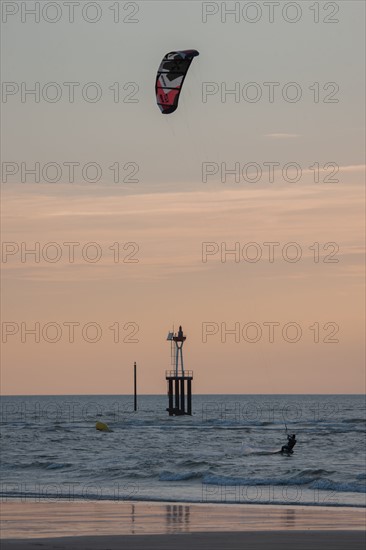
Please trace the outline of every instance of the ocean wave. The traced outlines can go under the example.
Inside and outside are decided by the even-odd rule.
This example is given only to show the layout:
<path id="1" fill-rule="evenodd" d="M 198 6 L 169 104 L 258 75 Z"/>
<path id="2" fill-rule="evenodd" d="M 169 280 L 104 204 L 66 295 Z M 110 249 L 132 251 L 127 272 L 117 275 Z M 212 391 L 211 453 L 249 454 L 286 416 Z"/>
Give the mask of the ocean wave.
<path id="1" fill-rule="evenodd" d="M 320 476 L 326 475 L 330 475 L 336 473 L 334 470 L 327 470 L 319 468 L 320 469 L 305 469 L 298 473 L 297 475 L 306 477 L 307 476 L 313 476 L 317 478 Z"/>
<path id="2" fill-rule="evenodd" d="M 276 486 L 299 485 L 304 485 L 309 484 L 315 480 L 312 478 L 300 478 L 280 479 L 270 478 L 266 479 L 262 478 L 238 478 L 226 476 L 207 475 L 203 477 L 203 483 L 210 485 L 221 485 L 234 486 L 238 485 L 253 486 L 269 486 L 267 485 Z"/>
<path id="3" fill-rule="evenodd" d="M 59 463 L 47 461 L 34 461 L 28 463 L 22 462 L 24 463 L 2 463 L 2 469 L 19 469 L 23 470 L 32 469 L 57 470 L 66 468 L 70 468 L 74 465 L 70 463 Z"/>
<path id="4" fill-rule="evenodd" d="M 152 478 L 151 471 L 143 470 L 138 471 L 134 468 L 127 468 L 122 466 L 120 467 L 108 467 L 103 470 L 103 479 L 109 479 L 107 480 L 116 479 L 126 479 L 137 480 L 141 479 L 142 480 Z"/>
<path id="5" fill-rule="evenodd" d="M 197 457 L 199 458 L 184 459 L 180 461 L 176 462 L 177 466 L 194 467 L 209 467 L 211 463 L 207 460 Z"/>
<path id="6" fill-rule="evenodd" d="M 322 478 L 306 477 L 302 472 L 302 474 L 286 479 L 282 478 L 278 479 L 274 478 L 263 479 L 259 478 L 234 478 L 223 476 L 217 476 L 207 475 L 203 477 L 203 483 L 209 485 L 221 485 L 234 486 L 238 485 L 249 486 L 287 486 L 306 485 L 310 487 L 308 488 L 326 491 L 360 493 L 366 493 L 366 489 L 365 484 L 360 484 L 356 482 L 349 482 L 347 483 L 334 481 L 327 478 Z"/>
<path id="7" fill-rule="evenodd" d="M 239 452 L 241 454 L 245 456 L 262 456 L 278 454 L 280 453 L 280 449 L 278 448 L 269 448 L 265 449 L 256 447 L 247 446 L 243 444 Z"/>
<path id="8" fill-rule="evenodd" d="M 68 463 L 50 463 L 46 466 L 46 470 L 52 470 L 59 469 L 68 468 L 72 466 L 72 464 Z"/>
<path id="9" fill-rule="evenodd" d="M 184 481 L 202 477 L 204 473 L 195 471 L 191 472 L 186 472 L 177 473 L 171 472 L 162 472 L 159 476 L 159 481 Z"/>

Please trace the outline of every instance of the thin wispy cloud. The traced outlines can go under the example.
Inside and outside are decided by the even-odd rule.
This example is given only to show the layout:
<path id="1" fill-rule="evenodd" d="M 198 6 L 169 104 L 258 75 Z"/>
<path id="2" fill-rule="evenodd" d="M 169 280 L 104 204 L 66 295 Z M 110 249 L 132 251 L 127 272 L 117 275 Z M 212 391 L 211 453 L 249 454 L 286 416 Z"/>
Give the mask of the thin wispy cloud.
<path id="1" fill-rule="evenodd" d="M 143 280 L 165 278 L 174 273 L 198 272 L 204 269 L 218 269 L 218 264 L 211 260 L 204 268 L 201 255 L 202 242 L 227 243 L 228 248 L 236 243 L 277 241 L 281 243 L 292 241 L 300 243 L 304 250 L 304 258 L 311 258 L 313 253 L 308 247 L 315 242 L 338 242 L 342 259 L 339 272 L 348 264 L 360 269 L 358 258 L 363 251 L 359 236 L 362 232 L 362 208 L 359 185 L 352 184 L 347 187 L 334 185 L 311 185 L 290 188 L 286 187 L 259 189 L 228 189 L 184 192 L 130 195 L 125 197 L 114 194 L 98 197 L 75 196 L 72 201 L 68 197 L 52 196 L 42 198 L 30 191 L 19 196 L 15 188 L 8 188 L 7 207 L 4 214 L 8 232 L 2 238 L 7 242 L 26 242 L 30 250 L 36 241 L 42 244 L 55 242 L 63 246 L 64 242 L 99 243 L 103 250 L 103 258 L 97 264 L 87 265 L 78 256 L 72 266 L 62 260 L 52 267 L 47 261 L 34 266 L 31 262 L 22 263 L 19 254 L 9 257 L 4 266 L 4 276 L 23 279 L 57 281 L 110 279 Z M 137 242 L 140 249 L 140 262 L 136 265 L 126 265 L 123 272 L 114 265 L 112 243 L 117 242 Z M 349 221 L 346 228 L 338 225 L 346 208 Z M 312 266 L 304 266 L 304 277 L 313 275 Z M 19 229 L 19 215 L 26 223 L 27 230 Z M 282 277 L 294 276 L 285 269 Z M 261 276 L 268 276 L 265 264 Z"/>

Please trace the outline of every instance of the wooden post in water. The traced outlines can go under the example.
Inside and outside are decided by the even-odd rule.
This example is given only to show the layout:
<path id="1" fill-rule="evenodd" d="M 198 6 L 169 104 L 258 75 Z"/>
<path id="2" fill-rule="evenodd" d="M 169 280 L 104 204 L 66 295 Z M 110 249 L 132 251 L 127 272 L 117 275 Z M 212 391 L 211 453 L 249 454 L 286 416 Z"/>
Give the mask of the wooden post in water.
<path id="1" fill-rule="evenodd" d="M 185 380 L 186 379 L 182 378 L 180 380 L 181 393 L 180 398 L 180 408 L 186 415 L 185 402 Z"/>
<path id="2" fill-rule="evenodd" d="M 136 362 L 134 362 L 134 411 L 137 411 L 137 369 Z"/>
<path id="3" fill-rule="evenodd" d="M 179 409 L 179 401 L 180 403 L 179 394 L 179 378 L 174 378 L 175 382 L 175 407 L 178 411 Z"/>
<path id="4" fill-rule="evenodd" d="M 188 415 L 192 415 L 192 395 L 191 384 L 192 380 L 190 377 L 187 381 L 187 413 Z"/>
<path id="5" fill-rule="evenodd" d="M 172 416 L 173 414 L 173 381 L 170 377 L 168 380 L 168 389 L 169 405 L 168 412 L 169 410 L 169 415 Z"/>

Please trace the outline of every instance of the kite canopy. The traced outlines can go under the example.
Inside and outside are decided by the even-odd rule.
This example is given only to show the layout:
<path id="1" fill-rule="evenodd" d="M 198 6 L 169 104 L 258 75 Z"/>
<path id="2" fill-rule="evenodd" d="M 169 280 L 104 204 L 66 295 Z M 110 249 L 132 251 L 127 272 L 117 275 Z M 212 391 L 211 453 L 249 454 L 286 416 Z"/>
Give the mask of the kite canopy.
<path id="1" fill-rule="evenodd" d="M 177 109 L 179 98 L 183 84 L 185 78 L 193 58 L 199 55 L 199 52 L 195 50 L 185 50 L 181 51 L 169 52 L 163 59 L 158 69 L 155 88 L 157 103 L 163 115 L 172 113 Z"/>

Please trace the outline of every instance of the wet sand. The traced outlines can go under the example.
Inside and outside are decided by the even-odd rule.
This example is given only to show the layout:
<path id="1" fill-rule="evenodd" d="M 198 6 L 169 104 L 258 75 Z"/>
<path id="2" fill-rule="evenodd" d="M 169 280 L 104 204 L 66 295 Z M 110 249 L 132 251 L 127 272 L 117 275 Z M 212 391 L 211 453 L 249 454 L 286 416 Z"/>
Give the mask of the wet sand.
<path id="1" fill-rule="evenodd" d="M 24 550 L 48 548 L 65 549 L 115 550 L 120 549 L 142 550 L 219 549 L 276 549 L 285 546 L 298 550 L 337 549 L 365 549 L 365 509 L 357 508 L 246 505 L 186 504 L 135 502 L 82 501 L 20 502 L 15 500 L 1 503 L 2 550 Z"/>

